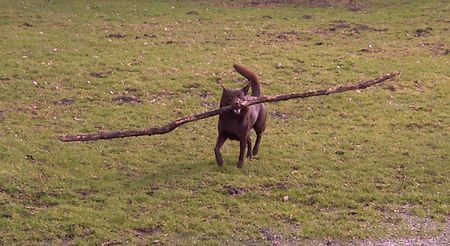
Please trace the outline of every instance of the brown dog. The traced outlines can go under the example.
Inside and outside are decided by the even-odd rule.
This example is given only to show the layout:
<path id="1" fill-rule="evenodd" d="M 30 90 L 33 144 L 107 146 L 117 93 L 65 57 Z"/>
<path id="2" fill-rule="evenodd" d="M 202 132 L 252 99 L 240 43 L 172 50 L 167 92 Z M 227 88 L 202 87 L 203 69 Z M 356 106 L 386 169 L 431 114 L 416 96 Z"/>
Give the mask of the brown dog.
<path id="1" fill-rule="evenodd" d="M 215 148 L 214 150 L 217 163 L 219 166 L 223 166 L 223 158 L 221 154 L 220 149 L 227 139 L 236 140 L 240 142 L 240 152 L 239 159 L 237 163 L 237 168 L 242 168 L 244 161 L 245 148 L 247 147 L 247 157 L 251 160 L 252 154 L 256 155 L 258 152 L 262 134 L 265 130 L 267 113 L 265 105 L 261 104 L 257 104 L 242 108 L 231 110 L 224 113 L 219 116 L 218 127 L 218 136 Z M 244 67 L 239 65 L 234 65 L 235 70 L 250 81 L 244 88 L 237 90 L 223 88 L 223 91 L 220 103 L 220 107 L 231 105 L 237 105 L 241 101 L 251 99 L 262 95 L 259 81 L 255 73 Z M 251 145 L 250 132 L 252 128 L 256 131 L 257 137 L 256 142 L 252 151 Z M 250 86 L 252 91 L 251 96 L 247 96 L 247 95 Z"/>

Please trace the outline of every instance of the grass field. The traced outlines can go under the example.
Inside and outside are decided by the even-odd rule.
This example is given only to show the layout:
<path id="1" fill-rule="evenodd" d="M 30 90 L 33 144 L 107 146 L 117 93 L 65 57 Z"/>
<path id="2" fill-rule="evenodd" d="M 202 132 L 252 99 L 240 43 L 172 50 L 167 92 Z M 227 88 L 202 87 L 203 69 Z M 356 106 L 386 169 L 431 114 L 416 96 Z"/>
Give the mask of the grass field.
<path id="1" fill-rule="evenodd" d="M 449 6 L 447 1 L 373 1 L 355 4 L 344 1 L 296 1 L 292 4 L 278 4 L 274 1 L 27 1 L 0 0 L 0 245 L 71 244 L 247 244 L 313 244 L 354 242 L 364 244 L 370 241 L 445 237 L 449 236 L 450 190 L 450 133 Z M 217 107 L 221 91 L 218 80 L 228 87 L 239 88 L 245 82 L 231 69 L 234 63 L 244 64 L 259 73 L 266 96 L 324 88 L 375 77 L 391 71 L 401 71 L 401 76 L 382 85 L 362 91 L 270 104 L 267 130 L 263 138 L 259 156 L 237 170 L 238 142 L 227 142 L 223 150 L 225 165 L 221 169 L 215 164 L 213 149 L 216 136 L 216 117 L 186 125 L 167 135 L 106 141 L 65 143 L 58 141 L 59 135 L 157 126 L 177 118 Z"/>

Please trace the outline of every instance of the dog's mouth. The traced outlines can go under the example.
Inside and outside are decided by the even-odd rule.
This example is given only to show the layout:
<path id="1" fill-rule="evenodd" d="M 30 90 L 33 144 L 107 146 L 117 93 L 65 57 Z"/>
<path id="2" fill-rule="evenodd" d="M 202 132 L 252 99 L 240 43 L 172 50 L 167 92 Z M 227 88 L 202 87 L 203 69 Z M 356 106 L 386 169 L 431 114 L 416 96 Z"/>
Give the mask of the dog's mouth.
<path id="1" fill-rule="evenodd" d="M 239 115 L 241 111 L 241 109 L 237 108 L 239 109 L 234 109 L 233 112 L 237 115 Z"/>

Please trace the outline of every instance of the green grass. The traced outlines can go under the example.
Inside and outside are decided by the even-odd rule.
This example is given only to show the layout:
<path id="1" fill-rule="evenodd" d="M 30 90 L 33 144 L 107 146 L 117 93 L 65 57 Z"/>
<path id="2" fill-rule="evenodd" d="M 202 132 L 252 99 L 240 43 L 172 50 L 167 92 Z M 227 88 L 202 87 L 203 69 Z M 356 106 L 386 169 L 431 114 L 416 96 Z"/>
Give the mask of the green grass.
<path id="1" fill-rule="evenodd" d="M 168 244 L 190 244 L 201 241 L 208 244 L 267 243 L 264 231 L 302 241 L 330 238 L 343 241 L 368 238 L 406 237 L 418 234 L 410 228 L 402 214 L 431 219 L 437 225 L 436 229 L 418 233 L 438 234 L 449 215 L 450 191 L 450 112 L 448 4 L 444 1 L 416 1 L 406 4 L 396 1 L 386 3 L 368 2 L 362 11 L 352 11 L 339 4 L 333 7 L 316 7 L 305 5 L 259 6 L 230 4 L 223 1 L 26 1 L 0 0 L 0 201 L 0 244 L 95 243 L 113 242 L 137 244 L 156 241 Z M 400 71 L 402 75 L 392 82 L 363 91 L 267 105 L 271 113 L 258 157 L 239 170 L 235 166 L 239 149 L 237 142 L 227 142 L 223 150 L 226 165 L 220 169 L 215 163 L 212 150 L 216 136 L 216 117 L 183 126 L 167 135 L 81 143 L 63 143 L 57 140 L 58 135 L 156 126 L 185 115 L 209 109 L 204 105 L 218 102 L 221 90 L 216 81 L 220 77 L 228 87 L 240 87 L 241 77 L 231 71 L 233 62 L 247 65 L 260 74 L 265 94 L 272 95 L 323 88 L 374 77 L 390 71 Z M 133 95 L 141 98 L 141 103 L 122 103 L 113 100 L 120 95 Z M 230 196 L 226 188 L 227 184 L 241 190 L 242 194 Z M 416 37 L 416 29 L 433 28 L 426 36 Z M 289 116 L 285 121 L 272 112 L 279 112 Z M 92 77 L 92 72 L 101 72 L 105 78 Z M 124 34 L 123 38 L 107 37 L 111 34 Z M 62 99 L 71 99 L 74 103 L 62 104 Z M 205 91 L 212 95 L 200 97 Z"/>

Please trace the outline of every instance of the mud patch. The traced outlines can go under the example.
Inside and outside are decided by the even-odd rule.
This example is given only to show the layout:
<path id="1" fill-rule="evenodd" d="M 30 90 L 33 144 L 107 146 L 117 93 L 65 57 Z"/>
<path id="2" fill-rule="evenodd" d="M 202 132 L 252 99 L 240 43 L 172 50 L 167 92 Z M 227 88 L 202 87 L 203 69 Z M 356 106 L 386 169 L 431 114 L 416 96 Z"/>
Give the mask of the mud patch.
<path id="1" fill-rule="evenodd" d="M 299 33 L 294 31 L 290 31 L 288 32 L 282 32 L 276 35 L 276 38 L 279 40 L 285 40 L 298 39 Z"/>
<path id="2" fill-rule="evenodd" d="M 285 4 L 293 1 L 279 0 L 251 0 L 250 2 L 249 0 L 247 4 L 251 6 L 271 6 Z"/>
<path id="3" fill-rule="evenodd" d="M 137 228 L 135 230 L 136 237 L 137 236 L 141 238 L 152 235 L 161 231 L 162 225 L 157 225 L 153 227 L 149 227 Z"/>
<path id="4" fill-rule="evenodd" d="M 80 196 L 80 197 L 82 200 L 86 200 L 87 199 L 92 195 L 98 193 L 98 191 L 97 190 L 87 189 L 81 189 L 75 192 Z"/>
<path id="5" fill-rule="evenodd" d="M 432 128 L 440 130 L 443 130 L 444 128 L 444 126 L 438 122 L 437 123 L 431 122 L 411 122 L 406 124 L 406 128 L 411 129 L 417 129 L 419 130 L 423 128 Z"/>
<path id="6" fill-rule="evenodd" d="M 199 97 L 204 98 L 210 97 L 214 95 L 215 94 L 211 92 L 206 90 L 204 90 L 199 93 Z"/>
<path id="7" fill-rule="evenodd" d="M 106 241 L 105 241 L 101 243 L 100 242 L 100 246 L 106 246 L 121 245 L 126 243 L 127 242 L 123 242 L 118 240 L 108 240 Z"/>
<path id="8" fill-rule="evenodd" d="M 69 98 L 65 98 L 54 102 L 55 105 L 64 106 L 73 104 L 76 101 L 73 99 Z"/>
<path id="9" fill-rule="evenodd" d="M 351 11 L 359 11 L 364 10 L 368 7 L 366 3 L 360 3 L 360 1 L 336 0 L 236 0 L 234 1 L 230 1 L 227 5 L 238 7 L 275 7 L 283 5 L 289 5 L 301 7 L 312 7 L 319 8 L 338 7 L 342 7 L 347 9 Z"/>
<path id="10" fill-rule="evenodd" d="M 273 244 L 271 245 L 281 245 L 283 242 L 283 238 L 282 236 L 275 233 L 271 230 L 266 228 L 261 228 L 260 231 L 265 240 L 269 241 Z"/>
<path id="11" fill-rule="evenodd" d="M 6 117 L 6 111 L 5 110 L 1 110 L 0 108 L 0 122 L 4 120 Z"/>
<path id="12" fill-rule="evenodd" d="M 159 36 L 155 34 L 152 34 L 146 33 L 141 36 L 135 36 L 135 39 L 148 38 L 152 38 L 152 39 L 154 38 L 158 38 Z"/>
<path id="13" fill-rule="evenodd" d="M 25 159 L 31 161 L 35 161 L 36 159 L 30 154 L 26 154 L 25 157 Z"/>
<path id="14" fill-rule="evenodd" d="M 10 78 L 5 76 L 1 76 L 3 77 L 0 77 L 0 84 L 5 83 L 10 80 Z"/>
<path id="15" fill-rule="evenodd" d="M 199 13 L 195 11 L 190 11 L 185 14 L 189 15 L 199 15 Z"/>
<path id="16" fill-rule="evenodd" d="M 264 191 L 284 190 L 287 190 L 290 186 L 288 182 L 278 182 L 276 183 L 268 183 L 260 185 L 258 188 Z"/>
<path id="17" fill-rule="evenodd" d="M 65 237 L 61 242 L 61 245 L 64 246 L 68 246 L 73 244 L 73 240 L 75 239 L 69 237 Z M 51 243 L 51 240 L 49 239 L 46 240 L 50 246 Z"/>
<path id="18" fill-rule="evenodd" d="M 300 41 L 302 36 L 301 36 L 299 32 L 294 31 L 280 32 L 275 32 L 277 33 L 263 31 L 255 36 L 259 37 L 263 37 L 264 39 L 264 44 L 269 44 L 287 42 L 296 42 Z"/>
<path id="19" fill-rule="evenodd" d="M 99 71 L 101 72 L 92 72 L 91 71 L 90 76 L 97 78 L 106 78 L 110 72 L 103 72 Z"/>
<path id="20" fill-rule="evenodd" d="M 244 188 L 234 187 L 231 185 L 227 185 L 223 187 L 225 188 L 225 189 L 228 194 L 233 196 L 242 194 L 248 191 Z"/>
<path id="21" fill-rule="evenodd" d="M 386 28 L 378 28 L 372 27 L 366 24 L 351 23 L 341 20 L 340 20 L 329 24 L 328 27 L 316 29 L 313 29 L 312 32 L 320 34 L 331 35 L 337 33 L 342 33 L 346 35 L 349 35 L 358 34 L 362 32 L 384 32 L 389 30 Z"/>
<path id="22" fill-rule="evenodd" d="M 447 55 L 450 53 L 450 49 L 447 48 L 445 44 L 441 43 L 421 43 L 420 46 L 429 49 L 433 54 L 438 55 Z"/>
<path id="23" fill-rule="evenodd" d="M 286 121 L 290 118 L 289 114 L 278 111 L 273 111 L 268 114 L 272 117 L 280 119 L 284 121 Z"/>
<path id="24" fill-rule="evenodd" d="M 128 103 L 135 104 L 143 102 L 141 100 L 138 96 L 134 95 L 122 95 L 115 97 L 111 100 L 115 102 Z"/>
<path id="25" fill-rule="evenodd" d="M 163 90 L 159 92 L 152 92 L 148 94 L 148 95 L 150 102 L 155 102 L 160 100 L 166 98 L 176 95 L 177 95 L 177 93 L 169 91 Z"/>
<path id="26" fill-rule="evenodd" d="M 158 38 L 159 36 L 155 34 L 145 34 L 142 36 L 146 37 L 151 38 Z"/>
<path id="27" fill-rule="evenodd" d="M 117 33 L 113 33 L 108 35 L 105 37 L 110 38 L 114 38 L 118 39 L 121 38 L 125 38 L 126 36 L 125 34 Z"/>
<path id="28" fill-rule="evenodd" d="M 434 29 L 430 27 L 427 27 L 423 29 L 417 29 L 414 34 L 415 37 L 426 37 L 430 35 L 432 30 Z"/>
<path id="29" fill-rule="evenodd" d="M 378 53 L 383 52 L 379 49 L 369 48 L 362 48 L 358 50 L 358 52 L 363 53 L 368 53 L 366 54 L 374 53 Z"/>

